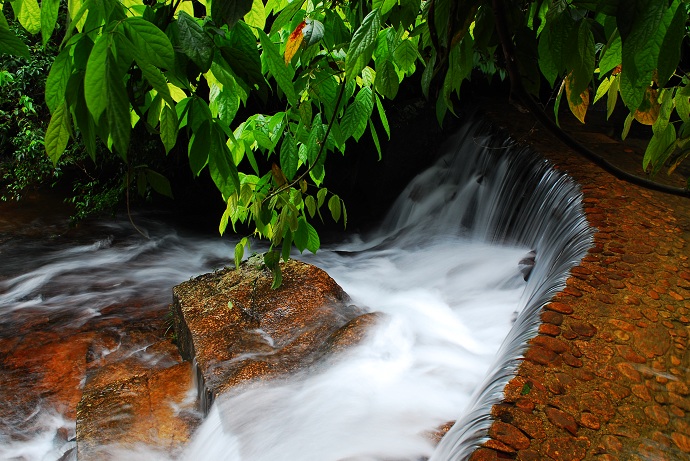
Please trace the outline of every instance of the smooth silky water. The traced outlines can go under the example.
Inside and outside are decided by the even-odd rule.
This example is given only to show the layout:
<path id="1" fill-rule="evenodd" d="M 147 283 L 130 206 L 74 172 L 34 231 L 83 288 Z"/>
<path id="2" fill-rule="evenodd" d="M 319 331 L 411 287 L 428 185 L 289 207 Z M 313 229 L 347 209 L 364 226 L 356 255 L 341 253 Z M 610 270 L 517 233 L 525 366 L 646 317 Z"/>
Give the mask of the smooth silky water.
<path id="1" fill-rule="evenodd" d="M 325 365 L 284 379 L 255 384 L 238 393 L 221 395 L 185 450 L 174 457 L 191 460 L 275 461 L 404 460 L 462 460 L 485 438 L 491 404 L 499 401 L 529 338 L 535 334 L 541 307 L 563 286 L 570 268 L 577 264 L 591 244 L 591 232 L 582 213 L 578 186 L 526 149 L 511 146 L 512 141 L 493 135 L 485 123 L 472 123 L 454 137 L 436 163 L 410 183 L 376 231 L 324 248 L 315 255 L 293 255 L 325 269 L 361 307 L 384 314 L 362 344 Z M 0 285 L 0 317 L 38 309 L 67 311 L 77 325 L 98 317 L 107 306 L 133 304 L 165 309 L 173 284 L 218 267 L 232 252 L 232 241 L 180 235 L 156 222 L 147 222 L 151 240 L 139 238 L 122 223 L 102 229 L 104 237 L 95 241 L 36 250 L 1 249 L 13 261 Z M 0 458 L 56 459 L 74 442 L 55 443 L 56 427 L 71 427 L 55 408 L 38 406 L 21 420 L 0 427 Z M 130 452 L 113 446 L 112 452 L 125 459 L 153 459 L 146 446 Z M 435 448 L 432 433 L 442 424 L 458 421 Z M 27 438 L 15 434 L 29 422 L 36 434 Z"/>

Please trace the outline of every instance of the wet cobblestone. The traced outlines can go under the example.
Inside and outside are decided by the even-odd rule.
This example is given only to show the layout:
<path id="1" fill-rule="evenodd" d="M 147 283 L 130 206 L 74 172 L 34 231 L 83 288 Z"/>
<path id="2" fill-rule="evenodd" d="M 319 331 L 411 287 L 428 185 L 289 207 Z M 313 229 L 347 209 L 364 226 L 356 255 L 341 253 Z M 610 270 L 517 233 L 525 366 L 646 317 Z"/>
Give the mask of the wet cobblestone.
<path id="1" fill-rule="evenodd" d="M 488 110 L 489 116 L 523 142 L 527 142 L 580 184 L 584 194 L 583 205 L 590 224 L 597 229 L 594 245 L 579 267 L 574 268 L 564 290 L 545 306 L 538 335 L 532 339 L 516 377 L 505 388 L 505 400 L 491 412 L 496 419 L 489 433 L 491 439 L 471 455 L 471 461 L 502 459 L 574 461 L 673 460 L 690 459 L 690 356 L 687 352 L 690 329 L 690 227 L 690 200 L 646 190 L 618 180 L 565 147 L 525 117 L 507 115 L 504 107 L 499 111 Z M 610 143 L 600 148 L 626 150 L 620 143 Z"/>

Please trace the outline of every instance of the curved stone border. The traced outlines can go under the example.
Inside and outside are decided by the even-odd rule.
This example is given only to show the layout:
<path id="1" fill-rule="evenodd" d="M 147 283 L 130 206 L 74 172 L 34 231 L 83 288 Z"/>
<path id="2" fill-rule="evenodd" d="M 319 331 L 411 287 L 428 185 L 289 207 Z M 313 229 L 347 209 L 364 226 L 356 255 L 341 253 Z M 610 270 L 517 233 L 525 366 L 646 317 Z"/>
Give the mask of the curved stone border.
<path id="1" fill-rule="evenodd" d="M 686 354 L 690 329 L 690 263 L 688 259 L 688 241 L 690 237 L 690 201 L 650 191 L 619 181 L 581 158 L 544 132 L 534 131 L 528 118 L 514 114 L 509 122 L 508 131 L 526 133 L 531 146 L 581 184 L 588 221 L 597 229 L 595 244 L 579 267 L 574 268 L 565 288 L 544 310 L 538 335 L 533 339 L 515 378 L 506 386 L 504 402 L 492 408 L 494 420 L 489 432 L 490 439 L 469 458 L 474 461 L 506 459 L 575 461 L 586 459 L 607 461 L 647 459 L 664 460 L 687 459 L 690 452 L 690 389 L 690 355 Z M 489 115 L 500 125 L 511 115 L 503 108 Z M 608 148 L 622 150 L 622 146 L 612 143 Z"/>

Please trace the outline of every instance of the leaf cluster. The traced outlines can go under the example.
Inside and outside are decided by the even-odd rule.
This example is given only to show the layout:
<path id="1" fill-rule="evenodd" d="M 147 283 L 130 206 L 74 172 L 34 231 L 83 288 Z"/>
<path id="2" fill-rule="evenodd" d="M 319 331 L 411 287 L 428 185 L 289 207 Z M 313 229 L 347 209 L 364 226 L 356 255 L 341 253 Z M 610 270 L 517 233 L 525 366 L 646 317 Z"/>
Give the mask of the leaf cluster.
<path id="1" fill-rule="evenodd" d="M 435 102 L 439 123 L 453 108 L 463 82 L 472 78 L 474 68 L 503 77 L 506 59 L 517 64 L 520 82 L 535 96 L 545 84 L 558 90 L 556 116 L 564 93 L 571 112 L 583 122 L 591 102 L 606 97 L 610 116 L 619 98 L 630 114 L 625 131 L 634 120 L 653 127 L 653 136 L 646 153 L 644 167 L 654 173 L 670 163 L 671 170 L 688 156 L 690 93 L 687 74 L 678 65 L 687 34 L 689 0 L 535 0 L 515 3 L 503 0 L 238 0 L 234 1 L 188 0 L 72 0 L 67 4 L 68 27 L 48 77 L 44 99 L 52 114 L 45 136 L 45 149 L 55 164 L 78 131 L 89 154 L 96 159 L 99 144 L 121 158 L 139 188 L 170 194 L 169 181 L 146 165 L 132 165 L 131 144 L 133 128 L 144 129 L 158 138 L 167 154 L 183 140 L 193 175 L 210 174 L 226 206 L 219 225 L 220 234 L 242 223 L 272 243 L 264 261 L 280 282 L 279 259 L 288 259 L 291 249 L 317 251 L 321 243 L 311 222 L 321 215 L 324 204 L 333 220 L 347 222 L 344 201 L 325 187 L 327 157 L 345 154 L 347 145 L 369 135 L 381 157 L 380 135 L 391 136 L 385 101 L 396 98 L 403 80 L 418 74 L 423 94 Z M 11 3 L 14 16 L 30 34 L 41 34 L 44 44 L 53 32 L 59 0 L 15 0 Z M 0 52 L 26 57 L 28 50 L 0 16 Z M 241 260 L 249 240 L 243 239 L 235 250 L 236 263 Z M 509 45 L 501 41 L 501 23 L 507 25 Z"/>

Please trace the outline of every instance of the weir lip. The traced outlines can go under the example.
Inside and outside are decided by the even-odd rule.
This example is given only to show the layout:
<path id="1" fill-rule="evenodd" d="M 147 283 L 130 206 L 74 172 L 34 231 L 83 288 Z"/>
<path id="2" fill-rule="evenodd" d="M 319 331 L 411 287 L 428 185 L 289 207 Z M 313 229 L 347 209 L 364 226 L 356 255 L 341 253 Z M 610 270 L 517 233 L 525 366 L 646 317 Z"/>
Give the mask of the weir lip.
<path id="1" fill-rule="evenodd" d="M 528 147 L 519 146 L 513 140 L 498 132 L 485 121 L 473 129 L 472 139 L 482 143 L 482 151 L 475 154 L 478 168 L 482 173 L 482 183 L 495 180 L 494 176 L 501 176 L 499 192 L 492 195 L 478 198 L 477 202 L 492 205 L 484 217 L 478 210 L 470 229 L 476 237 L 490 241 L 519 243 L 533 249 L 535 256 L 534 265 L 519 307 L 515 324 L 504 341 L 487 376 L 475 392 L 470 405 L 463 415 L 441 440 L 430 461 L 462 460 L 468 458 L 478 445 L 486 441 L 492 421 L 491 408 L 502 401 L 504 388 L 515 375 L 531 337 L 536 336 L 541 321 L 540 316 L 542 309 L 564 286 L 570 270 L 579 264 L 593 243 L 592 236 L 594 231 L 587 222 L 582 205 L 582 195 L 578 184 Z"/>
<path id="2" fill-rule="evenodd" d="M 690 427 L 686 426 L 689 408 L 690 358 L 687 353 L 690 306 L 690 264 L 688 260 L 690 201 L 648 190 L 620 181 L 582 158 L 548 133 L 533 129 L 531 122 L 510 107 L 486 104 L 490 118 L 554 163 L 559 170 L 567 172 L 582 188 L 584 213 L 595 230 L 592 247 L 579 266 L 572 269 L 565 288 L 542 313 L 543 323 L 515 377 L 506 387 L 503 400 L 491 410 L 495 422 L 489 429 L 490 439 L 479 439 L 483 446 L 470 454 L 472 461 L 502 458 L 530 460 L 651 459 L 686 459 L 690 452 Z M 610 161 L 624 163 L 634 154 L 641 159 L 645 149 L 605 136 L 597 127 L 569 125 L 567 119 L 560 122 L 591 149 L 602 151 Z M 521 444 L 510 434 L 526 436 L 528 444 Z"/>

